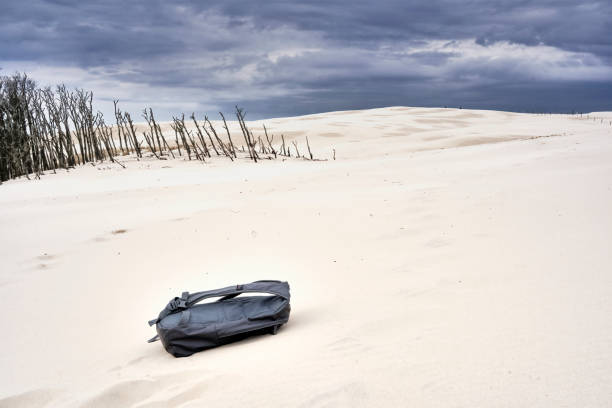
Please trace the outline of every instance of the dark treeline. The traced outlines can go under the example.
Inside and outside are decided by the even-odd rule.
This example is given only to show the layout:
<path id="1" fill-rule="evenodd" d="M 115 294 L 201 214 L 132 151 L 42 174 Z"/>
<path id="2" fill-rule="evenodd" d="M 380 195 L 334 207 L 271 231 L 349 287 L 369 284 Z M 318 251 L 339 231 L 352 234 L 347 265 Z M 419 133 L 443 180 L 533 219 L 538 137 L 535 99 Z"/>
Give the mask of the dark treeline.
<path id="1" fill-rule="evenodd" d="M 220 113 L 223 123 L 223 133 L 219 134 L 207 116 L 199 124 L 194 114 L 190 116 L 195 128 L 188 129 L 184 116 L 173 118 L 171 127 L 174 132 L 174 140 L 166 138 L 151 109 L 145 109 L 142 114 L 149 129 L 139 135 L 130 114 L 119 109 L 116 100 L 114 123 L 108 125 L 100 112 L 94 113 L 92 105 L 93 93 L 79 89 L 69 90 L 63 85 L 52 88 L 40 88 L 24 74 L 0 77 L 0 182 L 22 176 L 40 176 L 44 171 L 71 168 L 77 165 L 107 160 L 123 165 L 116 159 L 120 156 L 133 154 L 138 159 L 146 155 L 161 159 L 185 155 L 189 159 L 205 161 L 213 156 L 225 156 L 233 161 L 241 156 L 254 161 L 292 155 L 291 149 L 281 135 L 282 144 L 276 149 L 273 145 L 273 136 L 269 136 L 264 125 L 265 140 L 260 136 L 256 138 L 244 121 L 245 112 L 236 106 L 236 117 L 240 126 L 242 139 L 239 148 L 232 138 L 225 117 Z M 308 155 L 300 156 L 295 141 L 293 156 L 314 160 L 307 139 Z"/>

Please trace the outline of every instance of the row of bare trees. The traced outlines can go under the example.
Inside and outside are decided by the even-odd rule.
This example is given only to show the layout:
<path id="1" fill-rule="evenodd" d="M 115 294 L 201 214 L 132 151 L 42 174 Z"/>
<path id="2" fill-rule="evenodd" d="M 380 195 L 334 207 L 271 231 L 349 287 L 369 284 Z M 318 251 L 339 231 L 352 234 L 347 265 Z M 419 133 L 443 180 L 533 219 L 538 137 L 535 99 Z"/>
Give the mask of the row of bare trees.
<path id="1" fill-rule="evenodd" d="M 0 78 L 0 182 L 8 179 L 31 174 L 38 176 L 44 171 L 72 167 L 79 164 L 113 158 L 109 150 L 113 135 L 100 130 L 107 128 L 100 113 L 93 114 L 92 104 L 93 94 L 82 90 L 69 91 L 62 84 L 54 91 L 49 88 L 39 89 L 25 74 Z"/>
<path id="2" fill-rule="evenodd" d="M 107 160 L 123 165 L 117 158 L 126 155 L 133 155 L 138 159 L 148 156 L 163 159 L 185 156 L 189 159 L 205 161 L 213 156 L 224 156 L 233 161 L 240 158 L 247 158 L 255 162 L 280 156 L 314 159 L 307 139 L 308 155 L 300 155 L 297 143 L 293 142 L 293 153 L 282 135 L 280 147 L 274 147 L 274 135 L 270 136 L 264 125 L 264 139 L 260 136 L 256 137 L 246 124 L 244 111 L 236 106 L 236 117 L 241 129 L 243 143 L 239 146 L 232 138 L 225 116 L 220 113 L 224 131 L 219 132 L 207 116 L 200 122 L 191 114 L 192 127 L 185 122 L 185 116 L 174 117 L 171 125 L 175 140 L 167 139 L 150 108 L 143 111 L 143 117 L 148 128 L 139 134 L 130 114 L 118 109 L 118 101 L 114 101 L 114 124 L 106 124 L 100 111 L 95 113 L 92 106 L 93 93 L 78 89 L 70 92 L 63 84 L 54 88 L 38 88 L 35 83 L 24 74 L 17 74 L 9 77 L 0 77 L 0 182 L 22 176 L 40 176 L 44 171 L 71 168 L 77 165 Z"/>

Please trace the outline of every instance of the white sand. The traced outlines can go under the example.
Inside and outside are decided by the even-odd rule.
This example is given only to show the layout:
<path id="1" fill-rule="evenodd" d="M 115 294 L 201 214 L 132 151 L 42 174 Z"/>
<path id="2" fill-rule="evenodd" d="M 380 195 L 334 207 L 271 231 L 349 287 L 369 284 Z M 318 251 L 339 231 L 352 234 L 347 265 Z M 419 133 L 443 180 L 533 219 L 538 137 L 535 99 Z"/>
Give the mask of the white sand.
<path id="1" fill-rule="evenodd" d="M 250 406 L 577 407 L 612 407 L 612 130 L 610 113 L 593 114 L 597 119 L 446 109 L 390 108 L 364 111 L 340 112 L 265 121 L 271 132 L 296 137 L 303 149 L 303 136 L 307 134 L 316 157 L 329 159 L 336 148 L 337 161 L 312 162 L 297 160 L 233 164 L 222 158 L 204 164 L 180 160 L 129 162 L 125 170 L 115 165 L 85 166 L 35 181 L 17 180 L 0 185 L 0 351 L 0 406 L 185 407 Z M 155 332 L 145 324 L 175 295 L 260 279 L 288 279 L 292 288 L 292 316 L 277 336 L 263 336 L 177 360 L 165 352 L 160 343 L 145 343 Z"/>

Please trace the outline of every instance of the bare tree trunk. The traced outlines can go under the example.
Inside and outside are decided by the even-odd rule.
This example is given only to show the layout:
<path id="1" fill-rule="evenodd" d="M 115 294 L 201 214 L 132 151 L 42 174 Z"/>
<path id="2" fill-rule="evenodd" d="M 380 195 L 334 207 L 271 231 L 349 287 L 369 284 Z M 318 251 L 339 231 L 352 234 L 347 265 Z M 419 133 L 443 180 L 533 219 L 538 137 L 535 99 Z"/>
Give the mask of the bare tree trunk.
<path id="1" fill-rule="evenodd" d="M 312 154 L 308 139 L 307 135 L 306 137 L 306 141 L 309 154 L 310 158 L 310 160 L 313 160 L 313 154 Z"/>
<path id="2" fill-rule="evenodd" d="M 271 139 L 270 136 L 269 138 L 265 124 L 263 126 L 266 139 L 268 143 L 270 150 L 274 156 L 275 159 L 277 157 L 277 153 L 272 144 L 273 138 L 273 134 Z"/>
<path id="3" fill-rule="evenodd" d="M 195 113 L 192 113 L 191 118 L 193 121 L 196 127 L 198 133 L 198 137 L 203 147 L 204 153 L 204 154 L 210 158 L 211 156 L 204 137 L 195 117 Z"/>
<path id="4" fill-rule="evenodd" d="M 113 100 L 114 106 L 114 110 L 119 141 L 121 152 L 123 156 L 124 153 L 125 155 L 123 146 L 122 137 L 120 119 L 120 114 L 117 107 L 118 101 L 119 100 Z"/>
<path id="5" fill-rule="evenodd" d="M 215 130 L 212 124 L 205 115 L 205 125 L 207 122 L 209 126 L 209 127 L 214 135 L 224 154 L 232 161 L 233 161 L 233 159 L 232 155 L 228 150 L 221 139 L 220 139 Z M 206 128 L 204 124 L 204 126 L 205 130 Z"/>
<path id="6" fill-rule="evenodd" d="M 254 148 L 255 144 L 254 140 L 252 140 L 252 136 L 244 120 L 244 115 L 243 111 L 236 106 L 236 115 L 238 119 L 246 143 L 249 150 L 249 157 L 255 162 L 257 162 L 258 157 L 257 153 Z"/>
<path id="7" fill-rule="evenodd" d="M 233 153 L 234 158 L 237 158 L 235 147 L 231 138 L 230 132 L 228 127 L 224 116 L 222 112 L 219 112 L 219 113 L 222 118 L 224 125 L 224 127 L 227 133 L 228 138 L 231 151 L 232 155 Z"/>

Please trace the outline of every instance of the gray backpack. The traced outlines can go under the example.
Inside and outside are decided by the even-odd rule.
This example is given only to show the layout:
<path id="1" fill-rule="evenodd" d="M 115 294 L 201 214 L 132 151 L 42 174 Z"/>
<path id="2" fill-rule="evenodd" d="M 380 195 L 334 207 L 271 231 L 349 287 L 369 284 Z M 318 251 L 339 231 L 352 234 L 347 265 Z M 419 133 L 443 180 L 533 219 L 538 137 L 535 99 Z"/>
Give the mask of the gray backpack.
<path id="1" fill-rule="evenodd" d="M 156 325 L 157 335 L 148 342 L 153 342 L 159 339 L 167 351 L 175 357 L 188 356 L 196 352 L 232 342 L 257 334 L 270 333 L 275 335 L 280 326 L 288 322 L 290 311 L 290 298 L 289 283 L 280 281 L 264 280 L 251 283 L 191 294 L 184 292 L 180 298 L 176 297 L 169 302 L 156 319 L 149 321 L 149 326 Z M 244 293 L 264 293 L 270 296 L 237 296 Z M 217 301 L 199 304 L 204 299 L 220 297 Z"/>

